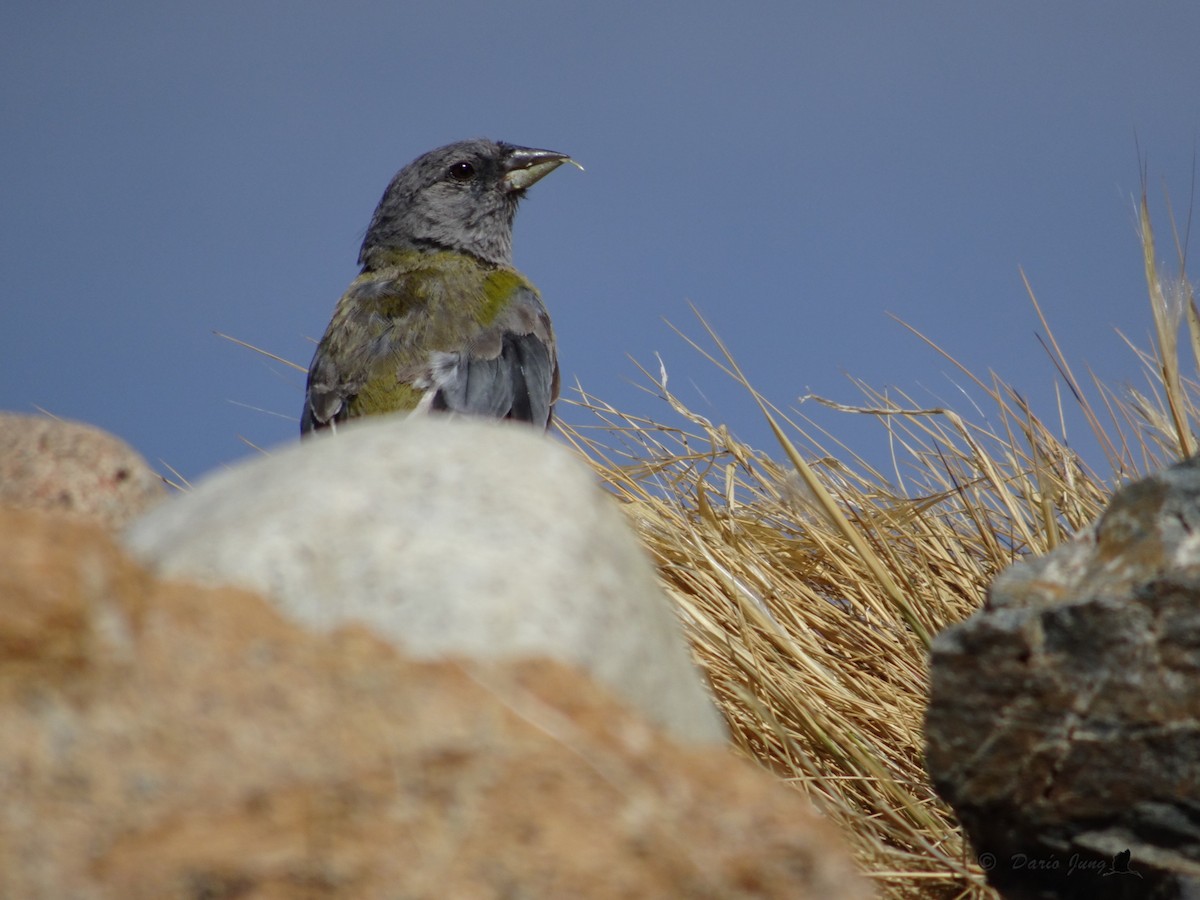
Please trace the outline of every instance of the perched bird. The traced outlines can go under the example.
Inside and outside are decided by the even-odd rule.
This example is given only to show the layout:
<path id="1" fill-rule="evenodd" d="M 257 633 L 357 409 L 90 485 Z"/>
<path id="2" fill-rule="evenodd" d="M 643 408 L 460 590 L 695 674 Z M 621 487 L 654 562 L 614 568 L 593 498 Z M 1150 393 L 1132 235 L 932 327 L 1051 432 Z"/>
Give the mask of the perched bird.
<path id="1" fill-rule="evenodd" d="M 339 301 L 310 365 L 301 424 L 302 435 L 360 416 L 400 411 L 435 410 L 524 421 L 543 429 L 548 427 L 558 392 L 559 375 L 552 324 L 537 290 L 512 264 L 512 226 L 517 207 L 527 188 L 564 163 L 579 164 L 560 153 L 479 139 L 455 143 L 426 153 L 398 172 L 386 189 L 367 230 L 358 258 L 362 271 Z"/>

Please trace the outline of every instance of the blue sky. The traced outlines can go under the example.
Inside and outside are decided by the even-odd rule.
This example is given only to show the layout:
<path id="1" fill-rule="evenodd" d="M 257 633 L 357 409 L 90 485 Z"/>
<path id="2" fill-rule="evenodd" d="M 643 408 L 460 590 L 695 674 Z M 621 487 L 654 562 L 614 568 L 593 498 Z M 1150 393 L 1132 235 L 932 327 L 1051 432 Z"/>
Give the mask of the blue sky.
<path id="1" fill-rule="evenodd" d="M 1139 189 L 1139 146 L 1147 164 L 1162 250 L 1170 249 L 1163 194 L 1186 215 L 1200 124 L 1200 4 L 1178 2 L 655 4 L 294 2 L 94 3 L 8 1 L 0 12 L 0 262 L 5 294 L 0 342 L 0 409 L 49 412 L 103 426 L 190 479 L 253 453 L 239 438 L 267 447 L 295 439 L 304 377 L 212 335 L 220 330 L 306 365 L 337 298 L 354 275 L 359 239 L 391 174 L 418 154 L 452 140 L 480 135 L 572 153 L 588 170 L 562 169 L 532 189 L 516 221 L 515 261 L 540 287 L 556 323 L 564 379 L 630 411 L 671 418 L 662 404 L 644 393 L 630 356 L 652 366 L 660 352 L 682 397 L 765 449 L 772 442 L 743 392 L 686 346 L 662 321 L 699 336 L 689 303 L 703 311 L 763 393 L 784 407 L 810 391 L 848 403 L 860 399 L 847 375 L 967 410 L 952 369 L 887 315 L 912 323 L 976 370 L 996 369 L 1049 415 L 1055 374 L 1034 336 L 1040 329 L 1019 277 L 1025 270 L 1068 356 L 1115 384 L 1141 376 L 1114 328 L 1141 341 L 1150 329 L 1131 200 Z M 884 433 L 843 416 L 823 420 L 869 455 L 884 451 Z"/>

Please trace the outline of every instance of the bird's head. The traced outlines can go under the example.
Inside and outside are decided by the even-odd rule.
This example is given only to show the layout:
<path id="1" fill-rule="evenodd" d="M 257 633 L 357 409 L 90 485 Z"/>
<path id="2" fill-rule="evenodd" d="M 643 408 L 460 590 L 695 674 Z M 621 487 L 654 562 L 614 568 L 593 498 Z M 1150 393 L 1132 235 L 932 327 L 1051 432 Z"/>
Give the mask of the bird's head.
<path id="1" fill-rule="evenodd" d="M 579 165 L 563 153 L 522 147 L 477 138 L 451 144 L 426 153 L 398 172 L 384 193 L 366 233 L 358 261 L 366 269 L 385 264 L 390 251 L 409 249 L 463 251 L 493 265 L 512 264 L 512 225 L 518 203 L 527 188 L 564 163 Z"/>

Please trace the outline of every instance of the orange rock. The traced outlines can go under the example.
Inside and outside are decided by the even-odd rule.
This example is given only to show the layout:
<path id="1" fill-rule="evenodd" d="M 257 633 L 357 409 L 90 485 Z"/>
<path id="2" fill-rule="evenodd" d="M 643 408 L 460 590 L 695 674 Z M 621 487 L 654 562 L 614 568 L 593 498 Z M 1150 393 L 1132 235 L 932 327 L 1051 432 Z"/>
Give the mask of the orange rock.
<path id="1" fill-rule="evenodd" d="M 125 557 L 102 531 L 33 513 L 0 511 L 0 873 L 0 896 L 105 898 L 644 897 L 869 897 L 834 831 L 798 794 L 722 749 L 682 749 L 626 710 L 590 680 L 562 664 L 535 660 L 511 664 L 409 661 L 361 627 L 320 636 L 289 623 L 252 593 L 156 582 Z"/>
<path id="2" fill-rule="evenodd" d="M 77 519 L 118 529 L 166 497 L 163 480 L 149 468 L 141 456 L 121 440 L 91 425 L 43 417 L 0 412 L 0 505 L 58 512 Z"/>

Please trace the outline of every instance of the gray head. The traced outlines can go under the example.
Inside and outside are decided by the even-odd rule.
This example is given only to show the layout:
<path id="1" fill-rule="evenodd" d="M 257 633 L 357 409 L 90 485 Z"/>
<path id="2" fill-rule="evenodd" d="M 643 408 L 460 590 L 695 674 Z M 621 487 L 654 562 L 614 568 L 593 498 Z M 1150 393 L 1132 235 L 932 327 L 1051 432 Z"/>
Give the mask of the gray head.
<path id="1" fill-rule="evenodd" d="M 526 189 L 565 162 L 575 162 L 566 155 L 552 151 L 520 147 L 482 138 L 451 144 L 426 153 L 398 172 L 384 193 L 366 233 L 358 260 L 365 270 L 386 263 L 386 251 L 399 249 L 452 250 L 468 253 L 490 264 L 510 266 L 512 253 L 512 226 L 517 206 Z"/>

